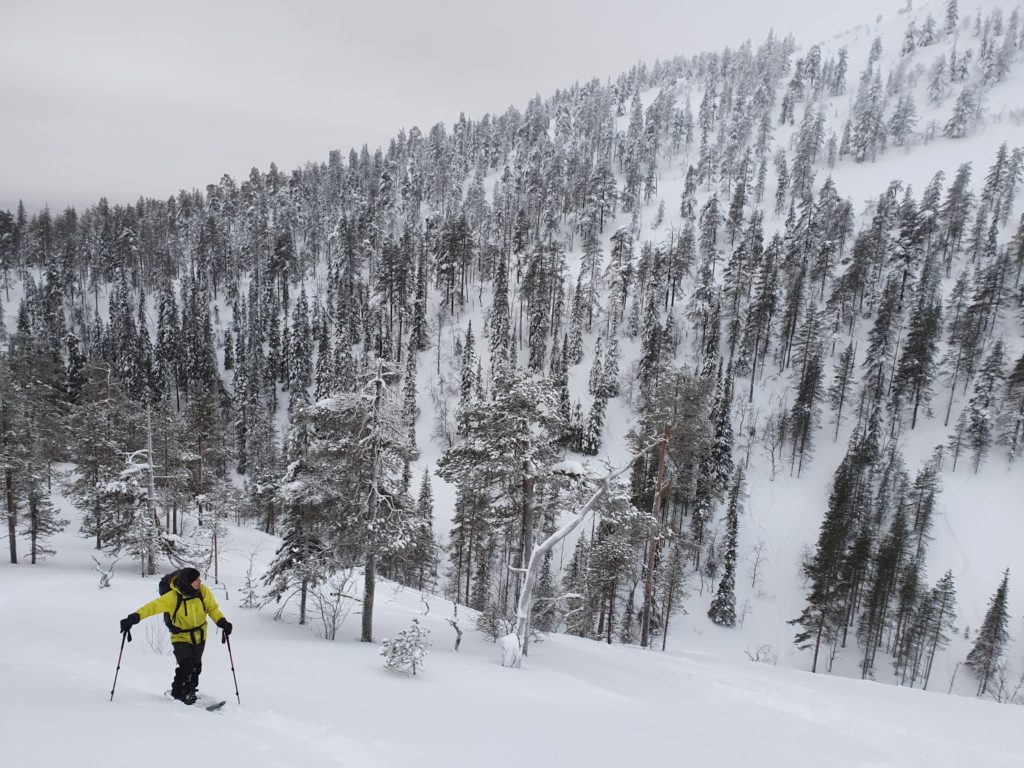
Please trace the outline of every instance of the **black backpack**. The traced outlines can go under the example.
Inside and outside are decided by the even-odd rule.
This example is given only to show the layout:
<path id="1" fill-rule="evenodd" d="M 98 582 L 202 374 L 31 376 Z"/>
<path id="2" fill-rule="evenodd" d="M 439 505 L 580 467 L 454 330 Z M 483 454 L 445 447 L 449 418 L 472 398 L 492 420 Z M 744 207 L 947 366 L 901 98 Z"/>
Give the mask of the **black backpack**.
<path id="1" fill-rule="evenodd" d="M 173 615 L 168 612 L 163 613 L 165 625 L 171 633 L 176 633 L 184 631 L 174 626 L 173 621 L 185 600 L 186 599 L 179 589 L 177 596 L 177 603 Z M 161 577 L 158 583 L 158 592 L 161 596 L 172 590 L 172 582 L 174 582 L 182 569 L 178 569 Z M 197 597 L 202 601 L 201 592 Z"/>

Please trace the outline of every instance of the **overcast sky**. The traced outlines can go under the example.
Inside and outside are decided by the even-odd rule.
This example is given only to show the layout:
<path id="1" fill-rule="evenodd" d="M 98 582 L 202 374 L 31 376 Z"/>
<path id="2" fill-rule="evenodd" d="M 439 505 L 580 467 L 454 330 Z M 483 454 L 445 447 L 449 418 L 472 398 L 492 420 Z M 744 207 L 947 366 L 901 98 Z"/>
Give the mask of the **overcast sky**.
<path id="1" fill-rule="evenodd" d="M 226 173 L 242 178 L 254 166 L 265 170 L 273 160 L 283 170 L 326 159 L 329 149 L 384 145 L 402 127 L 451 124 L 462 110 L 471 118 L 525 104 L 535 92 L 545 96 L 572 82 L 617 75 L 635 63 L 761 40 L 772 26 L 781 34 L 791 30 L 800 42 L 822 40 L 855 24 L 871 22 L 878 13 L 892 14 L 905 0 L 859 0 L 854 4 L 817 0 L 618 0 L 514 0 L 501 4 L 479 0 L 368 0 L 359 4 L 336 0 L 173 0 L 0 0 L 0 209 L 12 209 L 21 198 L 31 210 L 46 204 L 55 212 L 71 204 L 81 209 L 105 195 L 112 203 L 134 202 L 140 195 L 165 198 L 182 188 L 205 187 Z"/>

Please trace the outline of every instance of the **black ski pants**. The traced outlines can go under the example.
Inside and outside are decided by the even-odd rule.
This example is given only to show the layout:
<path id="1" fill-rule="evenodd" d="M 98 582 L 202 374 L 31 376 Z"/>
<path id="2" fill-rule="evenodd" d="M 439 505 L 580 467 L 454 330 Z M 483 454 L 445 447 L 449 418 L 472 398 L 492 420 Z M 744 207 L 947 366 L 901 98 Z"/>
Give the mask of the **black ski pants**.
<path id="1" fill-rule="evenodd" d="M 180 698 L 195 694 L 198 686 L 198 681 L 202 668 L 201 661 L 205 646 L 205 641 L 197 644 L 193 644 L 189 642 L 173 643 L 173 650 L 177 665 L 171 689 L 172 698 Z"/>

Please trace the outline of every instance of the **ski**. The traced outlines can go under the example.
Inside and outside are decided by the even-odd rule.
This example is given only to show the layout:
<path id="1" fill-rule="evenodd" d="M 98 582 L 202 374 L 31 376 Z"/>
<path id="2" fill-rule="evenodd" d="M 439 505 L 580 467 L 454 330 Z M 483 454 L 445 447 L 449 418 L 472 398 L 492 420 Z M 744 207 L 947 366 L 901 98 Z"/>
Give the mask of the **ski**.
<path id="1" fill-rule="evenodd" d="M 218 711 L 226 705 L 226 700 L 216 701 L 210 704 L 206 704 L 204 701 L 204 697 L 198 696 L 195 704 L 203 708 L 207 711 L 214 712 Z M 169 699 L 176 700 L 171 696 L 171 692 L 168 690 L 164 692 L 164 696 Z M 207 697 L 205 701 L 211 701 Z"/>

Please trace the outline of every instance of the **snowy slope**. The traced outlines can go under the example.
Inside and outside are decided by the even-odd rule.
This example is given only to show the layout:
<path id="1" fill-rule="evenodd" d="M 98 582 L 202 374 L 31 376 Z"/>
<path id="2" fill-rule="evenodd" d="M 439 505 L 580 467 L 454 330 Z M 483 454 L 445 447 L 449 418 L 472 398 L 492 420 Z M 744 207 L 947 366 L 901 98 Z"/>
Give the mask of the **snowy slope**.
<path id="1" fill-rule="evenodd" d="M 378 645 L 359 644 L 356 608 L 334 642 L 325 641 L 286 612 L 284 622 L 273 621 L 274 607 L 249 611 L 238 607 L 250 552 L 258 547 L 256 575 L 271 558 L 278 541 L 251 530 L 233 528 L 222 560 L 222 606 L 237 628 L 233 643 L 242 705 L 237 706 L 226 651 L 215 641 L 208 649 L 201 689 L 230 703 L 220 716 L 187 709 L 162 697 L 174 666 L 157 619 L 139 628 L 125 654 L 114 702 L 108 702 L 118 643 L 116 621 L 155 595 L 156 578 L 141 579 L 127 562 L 119 564 L 112 588 L 97 591 L 88 542 L 75 537 L 80 513 L 67 509 L 72 525 L 54 541 L 58 554 L 36 567 L 0 565 L 0 625 L 14 628 L 0 647 L 0 731 L 0 760 L 13 766 L 179 764 L 184 760 L 225 760 L 251 766 L 560 765 L 616 766 L 636 762 L 713 762 L 725 766 L 1024 766 L 1024 710 L 971 699 L 976 685 L 961 665 L 972 643 L 961 632 L 937 659 L 928 692 L 860 682 L 854 643 L 835 659 L 835 676 L 807 674 L 809 655 L 794 648 L 791 621 L 805 605 L 800 556 L 816 539 L 833 475 L 850 435 L 847 423 L 833 444 L 829 426 L 819 432 L 814 460 L 798 480 L 783 469 L 773 478 L 760 446 L 751 452 L 736 591 L 738 608 L 747 607 L 741 627 L 723 630 L 705 616 L 713 592 L 693 579 L 686 613 L 673 618 L 666 654 L 553 635 L 534 645 L 522 672 L 500 668 L 495 646 L 473 630 L 471 612 L 461 611 L 464 642 L 455 654 L 450 602 L 383 582 L 376 593 L 376 637 L 393 635 L 418 616 L 435 641 L 424 673 L 411 680 L 383 671 Z M 993 459 L 977 474 L 946 471 L 926 574 L 931 583 L 949 568 L 957 579 L 959 628 L 977 628 L 1004 568 L 1010 567 L 1011 670 L 1024 671 L 1024 570 L 1022 561 L 1024 474 Z M 909 183 L 918 194 L 938 169 L 951 178 L 960 162 L 973 161 L 976 190 L 1000 143 L 1024 147 L 1024 67 L 990 91 L 985 124 L 967 139 L 918 141 L 908 148 L 891 147 L 875 163 L 817 166 L 816 189 L 829 173 L 860 216 L 893 178 Z M 421 457 L 412 477 L 435 468 L 444 446 L 430 435 L 435 411 L 430 392 L 442 379 L 455 380 L 451 350 L 470 322 L 478 335 L 490 300 L 486 288 L 444 332 L 439 375 L 433 348 L 418 361 Z M 872 39 L 883 36 L 883 73 L 897 68 L 906 13 L 840 35 L 822 46 L 825 56 L 846 44 L 851 54 L 847 95 L 825 100 L 829 131 L 841 129 Z M 689 157 L 678 158 L 664 171 L 638 242 L 661 239 L 679 221 L 678 202 Z M 627 460 L 632 411 L 621 397 L 610 402 L 601 457 L 618 466 Z M 912 474 L 949 433 L 937 416 L 903 435 L 907 468 Z M 770 366 L 748 417 L 764 419 L 789 381 Z M 436 531 L 445 538 L 453 508 L 454 490 L 434 476 Z M 954 95 L 935 107 L 926 106 L 923 75 L 916 88 L 921 127 L 948 114 Z M 586 384 L 595 336 L 590 336 L 583 362 L 573 369 L 573 394 L 589 406 Z M 908 58 L 924 67 L 956 41 L 946 39 Z M 993 7 L 1014 8 L 1009 0 L 988 0 L 976 6 L 961 3 L 961 15 Z M 623 379 L 628 379 L 637 344 L 623 339 Z M 1020 327 L 1004 317 L 1013 356 L 1021 351 Z M 748 570 L 758 545 L 765 555 L 755 584 Z M 795 127 L 776 129 L 775 148 L 787 148 Z M 660 229 L 650 228 L 659 198 L 669 213 Z M 928 11 L 941 21 L 942 2 L 912 12 L 920 21 Z M 892 682 L 888 663 L 879 657 L 877 680 Z M 555 554 L 555 562 L 567 562 L 573 543 L 568 540 Z M 962 53 L 971 33 L 963 23 L 957 39 Z M 699 84 L 683 84 L 696 108 Z M 605 228 L 606 236 L 630 221 L 623 216 Z M 783 223 L 769 214 L 765 231 L 769 235 Z M 682 343 L 678 362 L 690 362 L 690 345 Z M 777 666 L 747 660 L 760 651 Z M 6 304 L 11 328 L 16 302 Z"/>
<path id="2" fill-rule="evenodd" d="M 1007 20 L 1018 4 L 1015 0 L 961 2 L 958 30 L 904 56 L 901 51 L 905 29 L 912 18 L 920 29 L 929 13 L 942 28 L 946 2 L 937 0 L 839 34 L 821 44 L 823 60 L 845 46 L 850 54 L 846 94 L 797 105 L 795 126 L 776 126 L 771 150 L 791 151 L 805 106 L 824 108 L 827 134 L 840 134 L 853 105 L 859 76 L 876 37 L 883 43 L 878 67 L 883 81 L 894 72 L 917 73 L 912 91 L 918 111 L 917 134 L 906 147 L 889 146 L 874 162 L 855 163 L 848 157 L 829 169 L 821 159 L 815 166 L 815 191 L 831 175 L 840 196 L 853 202 L 857 230 L 870 223 L 876 198 L 894 180 L 900 180 L 918 196 L 937 171 L 945 172 L 947 186 L 963 162 L 973 163 L 972 188 L 978 193 L 999 146 L 1024 147 L 1024 68 L 1019 59 L 1007 79 L 988 90 L 981 125 L 964 140 L 941 136 L 959 87 L 935 105 L 927 102 L 928 68 L 937 56 L 973 50 L 976 62 L 979 39 L 974 36 L 974 20 L 999 8 Z M 833 442 L 828 409 L 823 407 L 823 425 L 816 437 L 815 456 L 799 479 L 791 477 L 787 465 L 773 478 L 761 445 L 754 446 L 747 473 L 747 506 L 740 523 L 740 560 L 736 590 L 738 609 L 747 606 L 748 614 L 738 629 L 721 629 L 705 616 L 714 592 L 694 578 L 686 615 L 676 617 L 667 642 L 670 651 L 700 650 L 742 660 L 762 645 L 781 665 L 809 670 L 811 654 L 793 647 L 794 628 L 787 623 L 803 610 L 806 592 L 800 565 L 802 553 L 815 544 L 835 469 L 844 455 L 851 427 L 848 419 Z M 975 684 L 959 667 L 974 642 L 962 630 L 978 628 L 1004 569 L 1010 568 L 1011 644 L 1007 655 L 1014 678 L 1023 673 L 1024 561 L 1018 544 L 1024 539 L 1024 518 L 1019 512 L 1024 494 L 1024 473 L 994 456 L 976 476 L 965 466 L 943 472 L 938 516 L 928 554 L 926 578 L 932 584 L 949 568 L 957 581 L 959 634 L 936 660 L 932 688 L 945 689 L 957 674 L 953 691 L 972 696 Z M 636 249 L 645 241 L 660 243 L 682 225 L 678 207 L 687 165 L 697 163 L 696 146 L 660 169 L 657 195 L 643 211 Z M 901 448 L 911 477 L 950 434 L 942 419 L 947 389 L 938 384 L 934 417 L 922 419 L 915 430 L 901 434 Z M 610 401 L 600 458 L 620 467 L 630 459 L 625 437 L 636 418 L 623 397 Z M 430 394 L 440 379 L 457 380 L 456 361 L 442 362 L 442 375 L 436 374 L 432 349 L 418 365 L 421 416 L 416 432 L 425 438 L 432 430 L 434 407 Z M 759 423 L 784 400 L 793 374 L 768 365 L 746 419 Z M 448 355 L 470 323 L 479 335 L 491 300 L 485 288 L 479 302 L 474 291 L 455 328 L 445 328 L 443 357 Z M 571 391 L 586 412 L 592 400 L 586 390 L 596 332 L 586 339 L 584 360 L 571 370 Z M 434 476 L 436 528 L 444 537 L 454 505 L 454 489 Z M 773 215 L 774 170 L 770 170 L 764 203 L 766 241 L 784 226 L 784 218 Z M 999 327 L 1014 360 L 1024 348 L 1018 317 L 1007 316 Z M 850 648 L 838 655 L 833 672 L 859 678 L 859 652 L 851 635 Z M 638 353 L 639 341 L 621 338 L 623 385 L 629 389 L 630 368 Z M 675 89 L 681 105 L 688 97 L 695 113 L 702 97 L 703 82 L 680 82 Z M 435 441 L 424 445 L 416 474 L 436 465 L 444 446 Z M 631 220 L 622 214 L 604 228 L 603 252 L 607 260 L 610 235 Z M 844 335 L 836 339 L 836 353 L 825 358 L 826 384 L 830 383 L 836 356 L 849 339 Z M 755 548 L 763 544 L 763 562 L 756 585 L 749 574 Z M 692 342 L 683 338 L 676 363 L 693 365 Z M 871 319 L 861 319 L 853 336 L 863 351 Z M 556 549 L 555 562 L 568 563 L 574 543 L 570 538 Z M 676 302 L 676 327 L 684 331 L 690 324 L 682 317 L 687 299 L 686 295 Z M 1022 209 L 1019 196 L 1001 242 L 1011 236 Z M 876 679 L 892 682 L 889 662 L 880 655 Z M 951 425 L 971 394 L 958 387 Z M 660 227 L 652 227 L 658 202 L 665 201 L 666 217 Z M 579 268 L 580 241 L 568 256 L 571 270 Z M 948 291 L 966 257 L 962 257 L 942 288 Z M 733 426 L 740 449 L 738 425 L 742 403 L 734 411 Z M 658 88 L 642 94 L 645 106 L 654 101 Z M 934 121 L 938 134 L 925 140 L 927 125 Z M 797 58 L 815 41 L 798 41 Z M 626 130 L 629 115 L 619 118 L 619 130 Z M 486 350 L 478 335 L 478 353 L 486 360 Z M 891 97 L 884 116 L 888 119 L 896 102 Z M 697 206 L 703 205 L 709 195 L 702 189 Z M 499 173 L 487 177 L 489 190 Z"/>
<path id="3" fill-rule="evenodd" d="M 173 668 L 173 657 L 152 647 L 166 637 L 157 617 L 138 627 L 126 648 L 113 702 L 109 701 L 119 642 L 117 619 L 155 595 L 156 578 L 143 579 L 119 564 L 110 589 L 97 590 L 88 543 L 65 532 L 57 540 L 58 557 L 34 568 L 0 565 L 0 624 L 16 628 L 0 646 L 1 721 L 0 759 L 5 765 L 38 768 L 69 765 L 179 767 L 183 760 L 260 767 L 390 766 L 478 766 L 676 764 L 782 767 L 984 766 L 999 768 L 1024 764 L 1024 709 L 789 670 L 691 650 L 659 654 L 556 635 L 537 646 L 522 671 L 501 668 L 494 645 L 471 632 L 454 653 L 449 602 L 384 583 L 378 589 L 377 632 L 382 637 L 406 627 L 415 616 L 432 632 L 426 670 L 412 678 L 383 670 L 378 645 L 358 643 L 358 616 L 350 616 L 335 643 L 323 642 L 293 623 L 273 621 L 272 610 L 244 610 L 237 604 L 250 550 L 261 545 L 264 561 L 275 543 L 249 530 L 233 529 L 225 546 L 224 580 L 231 599 L 214 589 L 235 628 L 232 644 L 241 700 L 237 705 L 226 651 L 213 641 L 205 654 L 201 691 L 230 702 L 220 715 L 186 707 L 162 697 Z"/>

